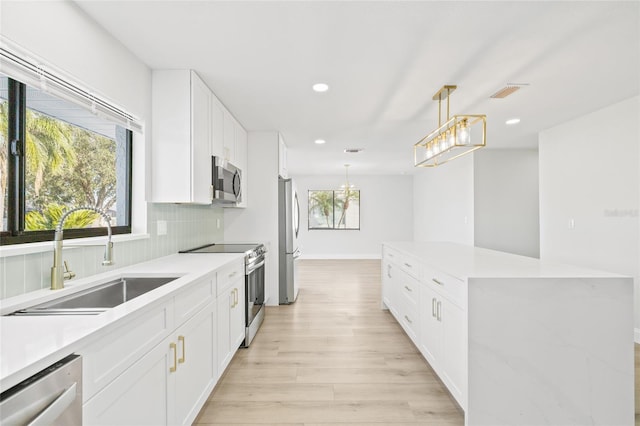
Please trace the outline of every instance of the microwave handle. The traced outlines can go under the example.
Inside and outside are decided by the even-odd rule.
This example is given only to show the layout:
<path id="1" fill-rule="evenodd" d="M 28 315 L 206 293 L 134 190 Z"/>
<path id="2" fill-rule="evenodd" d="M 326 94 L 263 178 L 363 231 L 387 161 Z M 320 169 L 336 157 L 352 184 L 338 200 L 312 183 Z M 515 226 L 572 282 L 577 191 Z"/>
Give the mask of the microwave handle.
<path id="1" fill-rule="evenodd" d="M 241 194 L 241 180 L 239 171 L 234 172 L 233 181 L 233 187 L 234 195 L 239 198 Z"/>

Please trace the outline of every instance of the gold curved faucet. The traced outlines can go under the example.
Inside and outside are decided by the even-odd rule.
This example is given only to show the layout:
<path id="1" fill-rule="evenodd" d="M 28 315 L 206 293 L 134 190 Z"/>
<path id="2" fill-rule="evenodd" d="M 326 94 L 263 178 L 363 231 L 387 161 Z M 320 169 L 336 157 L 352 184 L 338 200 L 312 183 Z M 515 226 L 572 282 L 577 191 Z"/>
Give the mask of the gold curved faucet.
<path id="1" fill-rule="evenodd" d="M 51 290 L 55 290 L 64 288 L 64 280 L 75 277 L 75 273 L 69 270 L 66 261 L 64 263 L 64 270 L 62 265 L 63 235 L 63 225 L 69 215 L 77 211 L 84 210 L 94 211 L 101 215 L 106 221 L 108 229 L 108 238 L 105 248 L 104 259 L 102 263 L 103 266 L 109 266 L 113 264 L 113 244 L 111 240 L 112 234 L 110 218 L 103 210 L 94 207 L 86 206 L 82 206 L 70 210 L 64 213 L 55 229 L 54 238 L 54 252 L 53 265 L 51 269 Z"/>

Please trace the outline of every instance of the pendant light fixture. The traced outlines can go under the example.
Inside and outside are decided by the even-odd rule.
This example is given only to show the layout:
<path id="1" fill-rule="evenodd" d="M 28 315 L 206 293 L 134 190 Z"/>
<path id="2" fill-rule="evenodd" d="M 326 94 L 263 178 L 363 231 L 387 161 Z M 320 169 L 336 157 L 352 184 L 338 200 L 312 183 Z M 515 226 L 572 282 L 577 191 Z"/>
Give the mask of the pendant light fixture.
<path id="1" fill-rule="evenodd" d="M 355 188 L 355 185 L 349 183 L 349 179 L 348 170 L 350 166 L 350 164 L 344 164 L 345 168 L 345 173 L 346 179 L 345 184 L 342 184 L 340 188 L 341 188 L 342 191 L 346 191 L 351 190 Z"/>
<path id="2" fill-rule="evenodd" d="M 433 100 L 437 100 L 439 109 L 438 122 L 438 127 L 414 145 L 414 167 L 434 167 L 486 146 L 486 115 L 459 115 L 449 116 L 449 96 L 458 87 L 454 85 L 445 85 L 433 96 Z M 446 98 L 446 121 L 442 124 L 442 102 Z"/>

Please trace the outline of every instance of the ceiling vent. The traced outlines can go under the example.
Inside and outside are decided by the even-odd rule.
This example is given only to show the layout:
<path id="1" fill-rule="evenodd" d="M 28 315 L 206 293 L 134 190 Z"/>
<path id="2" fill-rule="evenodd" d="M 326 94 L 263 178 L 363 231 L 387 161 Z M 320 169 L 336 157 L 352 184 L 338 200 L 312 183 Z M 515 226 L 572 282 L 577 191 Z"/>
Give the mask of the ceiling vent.
<path id="1" fill-rule="evenodd" d="M 360 148 L 347 148 L 343 150 L 345 151 L 343 152 L 348 153 L 358 153 L 364 150 Z"/>
<path id="2" fill-rule="evenodd" d="M 500 99 L 505 98 L 520 89 L 521 87 L 528 86 L 528 84 L 516 84 L 508 83 L 505 87 L 497 91 L 497 92 L 490 96 L 490 98 L 496 98 Z"/>

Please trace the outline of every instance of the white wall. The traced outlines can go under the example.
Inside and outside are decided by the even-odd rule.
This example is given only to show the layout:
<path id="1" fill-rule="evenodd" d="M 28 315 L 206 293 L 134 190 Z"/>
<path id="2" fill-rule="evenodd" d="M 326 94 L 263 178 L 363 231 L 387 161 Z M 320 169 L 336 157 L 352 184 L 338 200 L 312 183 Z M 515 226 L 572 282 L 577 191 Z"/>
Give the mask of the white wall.
<path id="1" fill-rule="evenodd" d="M 474 154 L 470 154 L 437 167 L 418 169 L 414 175 L 413 191 L 414 203 L 413 224 L 415 241 L 450 241 L 470 245 L 474 245 L 474 182 L 473 159 Z"/>
<path id="2" fill-rule="evenodd" d="M 230 242 L 263 242 L 268 250 L 265 271 L 265 296 L 268 300 L 267 305 L 279 305 L 278 247 L 278 132 L 270 132 L 248 132 L 248 173 L 243 177 L 247 179 L 248 203 L 247 208 L 242 209 L 230 208 L 224 209 L 225 227 L 224 233 L 225 241 Z"/>
<path id="3" fill-rule="evenodd" d="M 476 246 L 533 257 L 539 257 L 539 212 L 538 179 L 538 150 L 484 149 L 474 152 L 474 241 Z"/>
<path id="4" fill-rule="evenodd" d="M 148 183 L 149 148 L 152 144 L 151 133 L 151 70 L 116 40 L 99 27 L 71 2 L 63 1 L 39 2 L 11 2 L 3 1 L 0 6 L 0 34 L 71 76 L 75 79 L 145 121 L 146 133 L 134 135 L 133 197 L 133 217 L 134 232 L 152 234 L 143 240 L 116 242 L 114 250 L 116 268 L 176 252 L 180 250 L 222 239 L 222 230 L 216 228 L 216 219 L 222 219 L 222 210 L 216 207 L 161 205 L 145 204 L 145 188 Z M 0 299 L 50 286 L 51 247 L 47 245 L 43 252 L 11 255 L 15 247 L 0 250 Z M 102 247 L 89 247 L 80 249 L 65 250 L 65 257 L 78 278 L 104 271 L 100 263 Z M 158 220 L 167 222 L 167 235 L 155 236 Z"/>
<path id="5" fill-rule="evenodd" d="M 640 133 L 637 120 L 640 115 L 639 98 L 634 97 L 545 131 L 539 136 L 540 176 L 540 253 L 542 259 L 564 262 L 636 277 L 636 299 L 640 293 L 638 286 L 640 271 L 640 226 L 638 214 L 640 194 Z M 636 329 L 640 328 L 640 315 L 636 307 Z"/>
<path id="6" fill-rule="evenodd" d="M 345 175 L 297 175 L 292 177 L 297 187 L 301 212 L 300 220 L 299 247 L 302 253 L 302 258 L 381 258 L 381 243 L 385 241 L 412 240 L 413 208 L 412 176 L 395 176 L 351 175 L 350 181 L 360 193 L 360 230 L 308 230 L 308 190 L 338 189 L 345 181 Z"/>

